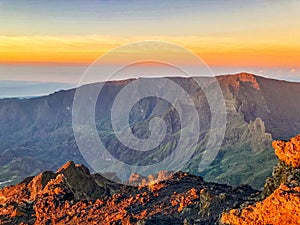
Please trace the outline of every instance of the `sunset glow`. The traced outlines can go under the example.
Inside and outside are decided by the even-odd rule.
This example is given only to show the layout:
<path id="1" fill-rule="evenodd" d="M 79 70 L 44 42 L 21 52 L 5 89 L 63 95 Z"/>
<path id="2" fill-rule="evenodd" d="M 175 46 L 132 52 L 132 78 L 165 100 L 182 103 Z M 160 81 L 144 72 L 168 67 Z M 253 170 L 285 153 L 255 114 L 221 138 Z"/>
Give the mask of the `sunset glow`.
<path id="1" fill-rule="evenodd" d="M 75 0 L 72 5 L 67 1 L 32 1 L 16 1 L 0 0 L 0 79 L 19 79 L 20 74 L 7 75 L 7 67 L 3 70 L 3 65 L 23 65 L 33 67 L 37 70 L 41 65 L 48 66 L 87 66 L 104 54 L 116 47 L 133 42 L 148 40 L 164 41 L 179 45 L 195 53 L 207 64 L 217 73 L 222 74 L 244 71 L 256 73 L 265 76 L 296 80 L 300 80 L 300 67 L 299 63 L 300 53 L 300 26 L 299 1 L 247 1 L 243 2 L 232 0 L 222 4 L 208 1 L 185 1 L 177 0 L 168 2 L 154 1 L 141 1 L 133 0 L 128 4 L 122 1 L 109 1 L 93 0 L 89 1 Z M 123 63 L 116 56 L 109 64 Z M 190 64 L 178 55 L 178 62 L 185 64 Z M 45 80 L 41 76 L 37 77 L 32 75 L 31 80 Z M 59 79 L 65 82 L 68 78 Z"/>
<path id="2" fill-rule="evenodd" d="M 89 64 L 99 57 L 112 49 L 121 45 L 137 41 L 146 40 L 154 40 L 167 41 L 184 47 L 194 52 L 205 61 L 208 65 L 217 66 L 246 66 L 285 67 L 297 68 L 300 55 L 300 44 L 294 43 L 290 41 L 279 40 L 271 42 L 261 39 L 250 40 L 239 38 L 210 38 L 208 37 L 204 38 L 192 36 L 180 37 L 157 36 L 124 38 L 94 35 L 92 36 L 32 36 L 20 37 L 4 36 L 0 37 L 0 63 L 19 64 Z M 116 57 L 114 63 L 120 63 Z"/>

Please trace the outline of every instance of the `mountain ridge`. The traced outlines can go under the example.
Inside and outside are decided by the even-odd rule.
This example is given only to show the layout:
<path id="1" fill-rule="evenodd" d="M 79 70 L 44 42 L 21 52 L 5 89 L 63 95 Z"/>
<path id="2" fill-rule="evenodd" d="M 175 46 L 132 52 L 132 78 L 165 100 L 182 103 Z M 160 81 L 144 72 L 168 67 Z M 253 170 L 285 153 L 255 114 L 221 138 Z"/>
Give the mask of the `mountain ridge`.
<path id="1" fill-rule="evenodd" d="M 262 187 L 265 178 L 270 175 L 272 166 L 276 164 L 276 159 L 271 146 L 272 139 L 286 139 L 295 135 L 300 128 L 300 121 L 296 112 L 300 110 L 297 98 L 300 93 L 300 84 L 291 82 L 279 81 L 261 77 L 252 74 L 243 73 L 235 75 L 217 77 L 225 99 L 227 115 L 227 128 L 221 149 L 215 160 L 206 171 L 197 175 L 202 175 L 206 180 L 237 185 L 244 183 L 250 184 L 256 188 Z M 0 100 L 0 118 L 2 122 L 0 132 L 0 154 L 1 182 L 11 180 L 10 185 L 17 182 L 29 175 L 35 175 L 44 170 L 57 170 L 61 164 L 68 160 L 88 165 L 77 147 L 72 128 L 72 106 L 75 89 L 55 92 L 48 96 L 39 97 L 32 99 L 8 99 Z M 200 149 L 193 156 L 194 160 L 187 166 L 186 171 L 197 174 L 198 161 L 202 158 L 201 148 L 206 142 L 205 135 L 209 128 L 210 120 L 210 109 L 204 95 L 198 90 L 196 85 L 191 78 L 178 78 L 171 78 L 184 88 L 188 90 L 196 105 L 200 118 L 203 136 L 198 145 Z M 114 81 L 109 82 L 104 88 L 101 105 L 97 104 L 96 110 L 101 116 L 96 117 L 96 125 L 104 139 L 110 142 L 104 131 L 110 131 L 108 124 L 109 110 L 116 94 L 131 80 L 126 80 L 114 85 Z M 145 128 L 143 124 L 153 112 L 165 113 L 166 105 L 162 102 L 150 100 L 141 101 L 141 106 L 148 108 L 143 113 L 134 107 L 132 116 L 137 132 L 143 133 Z M 176 130 L 178 123 L 175 116 L 170 113 L 166 119 L 173 121 L 170 126 Z M 110 141 L 112 151 L 122 149 L 118 142 Z M 251 174 L 251 168 L 257 168 L 257 174 Z M 85 87 L 92 88 L 97 84 L 90 84 Z M 264 166 L 259 162 L 265 162 Z"/>

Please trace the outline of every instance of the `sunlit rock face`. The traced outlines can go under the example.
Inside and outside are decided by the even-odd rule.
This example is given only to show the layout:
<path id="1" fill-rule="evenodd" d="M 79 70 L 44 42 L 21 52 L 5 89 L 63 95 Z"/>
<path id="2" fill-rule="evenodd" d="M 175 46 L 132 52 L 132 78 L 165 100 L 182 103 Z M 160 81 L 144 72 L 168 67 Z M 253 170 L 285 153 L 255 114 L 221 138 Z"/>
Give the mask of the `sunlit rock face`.
<path id="1" fill-rule="evenodd" d="M 273 148 L 274 146 L 276 156 L 282 161 L 286 163 L 286 164 L 295 168 L 299 167 L 300 165 L 300 135 L 299 135 L 295 137 L 290 139 L 291 140 L 287 142 L 283 141 L 277 141 L 273 142 Z"/>
<path id="2" fill-rule="evenodd" d="M 300 214 L 300 182 L 293 182 L 288 185 L 281 184 L 279 188 L 274 191 L 271 195 L 261 202 L 257 202 L 255 205 L 247 207 L 243 210 L 239 209 L 231 210 L 229 213 L 223 214 L 221 221 L 225 224 L 238 225 L 263 225 L 267 224 L 278 225 L 284 225 L 299 224 Z"/>
<path id="3" fill-rule="evenodd" d="M 229 212 L 222 215 L 221 222 L 224 224 L 236 225 L 245 224 L 261 225 L 265 224 L 280 225 L 299 224 L 300 218 L 300 165 L 299 161 L 300 157 L 300 135 L 299 135 L 287 141 L 274 141 L 273 146 L 276 154 L 279 159 L 278 163 L 274 168 L 272 176 L 267 179 L 261 196 L 262 200 L 254 204 L 244 208 L 230 210 Z"/>

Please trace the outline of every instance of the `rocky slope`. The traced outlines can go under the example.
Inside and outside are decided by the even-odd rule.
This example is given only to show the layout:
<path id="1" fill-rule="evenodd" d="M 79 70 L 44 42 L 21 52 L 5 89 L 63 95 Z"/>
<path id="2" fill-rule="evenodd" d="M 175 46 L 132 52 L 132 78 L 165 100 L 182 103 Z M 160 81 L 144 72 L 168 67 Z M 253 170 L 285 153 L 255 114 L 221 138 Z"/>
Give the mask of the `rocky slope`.
<path id="1" fill-rule="evenodd" d="M 198 168 L 207 139 L 210 123 L 210 110 L 206 98 L 197 85 L 187 78 L 172 78 L 172 80 L 185 89 L 191 97 L 198 111 L 200 118 L 201 135 L 195 152 L 190 163 L 183 170 L 192 174 L 203 176 L 206 180 L 233 185 L 249 184 L 256 188 L 262 188 L 265 178 L 271 175 L 272 168 L 276 163 L 276 158 L 271 146 L 272 139 L 286 139 L 295 135 L 300 129 L 300 119 L 298 115 L 300 108 L 299 100 L 300 90 L 300 84 L 263 78 L 251 74 L 241 73 L 241 74 L 221 76 L 217 77 L 223 92 L 226 104 L 227 120 L 226 134 L 220 151 L 215 160 L 205 171 L 199 173 Z M 76 144 L 72 127 L 72 106 L 74 90 L 62 91 L 47 96 L 30 99 L 0 99 L 0 187 L 19 182 L 27 176 L 34 176 L 45 170 L 56 170 L 64 163 L 69 160 L 88 165 L 82 156 Z M 135 132 L 139 137 L 144 138 L 139 134 L 146 134 L 148 130 L 147 124 L 153 115 L 161 115 L 169 124 L 169 139 L 164 140 L 158 152 L 160 157 L 173 150 L 172 139 L 180 129 L 178 117 L 165 102 L 155 99 L 148 98 L 141 101 L 139 105 L 133 108 L 130 115 Z M 105 85 L 102 95 L 96 106 L 96 123 L 100 138 L 113 154 L 120 155 L 123 150 L 122 146 L 111 134 L 111 126 L 109 121 L 112 104 L 116 96 L 124 86 L 133 81 L 131 80 L 116 82 L 110 82 Z M 86 87 L 92 90 L 98 85 L 92 84 Z"/>
<path id="2" fill-rule="evenodd" d="M 221 220 L 222 224 L 239 225 L 252 225 L 262 225 L 266 224 L 279 225 L 287 225 L 291 224 L 295 225 L 300 224 L 300 134 L 287 142 L 281 141 L 276 141 L 272 143 L 276 154 L 279 159 L 278 165 L 274 168 L 272 177 L 267 179 L 262 196 L 263 200 L 242 209 L 235 209 L 223 214 Z"/>
<path id="3" fill-rule="evenodd" d="M 215 225 L 219 224 L 226 225 L 244 224 L 263 225 L 271 224 L 276 225 L 299 225 L 300 213 L 300 135 L 287 142 L 278 141 L 272 142 L 279 160 L 278 165 L 274 168 L 273 175 L 267 179 L 263 191 L 257 191 L 246 185 L 239 186 L 234 188 L 228 185 L 206 182 L 200 177 L 183 172 L 169 173 L 163 171 L 155 176 L 143 177 L 137 174 L 131 176 L 130 184 L 141 184 L 138 186 L 122 185 L 110 181 L 99 174 L 91 174 L 85 166 L 68 162 L 55 173 L 48 171 L 41 173 L 34 177 L 29 177 L 17 185 L 3 188 L 0 192 L 0 224 L 78 224 L 119 224 L 154 225 L 159 224 L 174 225 L 178 224 L 191 225 Z"/>
<path id="4" fill-rule="evenodd" d="M 194 176 L 181 172 L 175 173 L 167 180 L 135 187 L 115 184 L 107 180 L 98 174 L 91 175 L 85 166 L 68 162 L 55 173 L 48 171 L 42 173 L 35 177 L 30 177 L 15 186 L 6 187 L 0 191 L 0 224 L 104 224 L 200 224 L 216 224 L 223 211 L 238 206 L 246 201 L 254 201 L 249 197 L 257 192 L 247 185 L 234 188 L 229 186 L 206 182 L 200 177 Z"/>
<path id="5" fill-rule="evenodd" d="M 50 221 L 58 222 L 55 218 L 59 216 L 56 213 L 60 215 L 66 214 L 63 207 L 67 207 L 67 205 L 74 205 L 77 201 L 87 202 L 101 198 L 107 198 L 117 192 L 121 192 L 123 190 L 123 186 L 112 182 L 97 174 L 90 174 L 89 170 L 84 166 L 69 161 L 55 173 L 51 171 L 45 171 L 34 177 L 29 177 L 20 183 L 14 186 L 9 186 L 0 190 L 0 218 L 1 224 L 17 224 L 23 222 L 27 224 L 49 224 Z"/>

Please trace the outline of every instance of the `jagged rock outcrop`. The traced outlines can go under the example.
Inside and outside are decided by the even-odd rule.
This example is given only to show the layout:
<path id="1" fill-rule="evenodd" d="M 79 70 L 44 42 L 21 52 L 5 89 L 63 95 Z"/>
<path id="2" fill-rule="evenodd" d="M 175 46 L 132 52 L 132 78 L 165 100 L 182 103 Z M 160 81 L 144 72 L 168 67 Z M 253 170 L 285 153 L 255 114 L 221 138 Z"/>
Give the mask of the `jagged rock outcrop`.
<path id="1" fill-rule="evenodd" d="M 295 168 L 300 167 L 300 153 L 299 155 L 300 149 L 300 135 L 297 136 L 293 138 L 291 138 L 289 142 L 281 141 L 277 141 L 273 142 L 273 146 L 275 150 L 275 153 L 280 160 L 285 162 L 288 166 L 291 166 Z"/>
<path id="2" fill-rule="evenodd" d="M 220 215 L 224 210 L 236 207 L 246 201 L 253 201 L 252 195 L 257 192 L 249 186 L 242 186 L 235 188 L 225 185 L 205 182 L 201 177 L 182 172 L 171 174 L 165 171 L 149 177 L 146 184 L 136 187 L 117 184 L 111 182 L 98 174 L 91 175 L 85 166 L 68 162 L 55 173 L 51 172 L 44 172 L 35 177 L 28 178 L 18 185 L 7 187 L 0 191 L 1 200 L 0 209 L 0 224 L 7 224 L 73 224 L 165 224 L 216 224 Z M 162 180 L 157 182 L 153 179 Z"/>
<path id="3" fill-rule="evenodd" d="M 238 209 L 232 210 L 227 214 L 224 214 L 221 221 L 225 224 L 235 225 L 265 225 L 269 224 L 276 225 L 295 225 L 300 224 L 300 182 L 292 182 L 287 185 L 281 184 L 271 195 L 261 202 L 259 202 L 242 210 Z"/>
<path id="4" fill-rule="evenodd" d="M 240 225 L 264 225 L 268 224 L 277 225 L 288 225 L 292 224 L 295 225 L 300 224 L 300 145 L 300 134 L 287 142 L 283 141 L 274 141 L 273 146 L 275 150 L 275 153 L 279 159 L 278 165 L 274 167 L 272 176 L 267 179 L 261 196 L 262 200 L 253 205 L 251 205 L 243 209 L 235 209 L 223 214 L 221 220 L 221 224 Z"/>
<path id="5" fill-rule="evenodd" d="M 77 201 L 88 201 L 95 200 L 101 197 L 107 197 L 116 192 L 122 190 L 122 185 L 115 184 L 98 174 L 91 174 L 85 166 L 69 161 L 56 172 L 46 171 L 41 173 L 35 177 L 29 177 L 19 184 L 3 188 L 0 192 L 0 218 L 1 224 L 12 224 L 23 222 L 30 224 L 43 224 L 56 223 L 58 218 L 63 212 L 62 207 L 64 208 L 68 202 L 73 203 Z"/>

